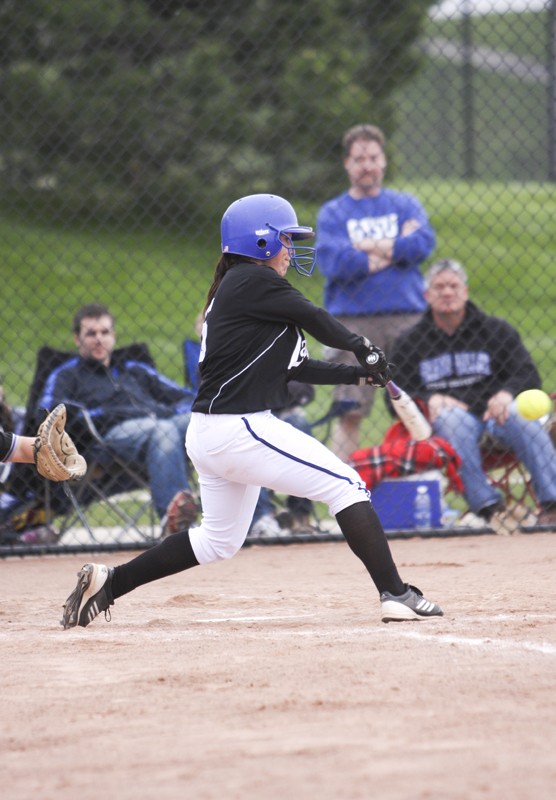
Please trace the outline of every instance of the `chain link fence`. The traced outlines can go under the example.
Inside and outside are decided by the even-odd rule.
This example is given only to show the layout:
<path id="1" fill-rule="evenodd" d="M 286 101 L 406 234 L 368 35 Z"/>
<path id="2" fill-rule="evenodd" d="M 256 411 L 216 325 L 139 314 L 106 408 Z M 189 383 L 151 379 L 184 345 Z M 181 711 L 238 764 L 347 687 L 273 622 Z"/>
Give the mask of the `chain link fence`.
<path id="1" fill-rule="evenodd" d="M 145 341 L 160 373 L 182 387 L 187 381 L 184 340 L 198 338 L 197 324 L 220 250 L 219 220 L 229 203 L 243 195 L 268 191 L 291 199 L 302 223 L 316 226 L 322 204 L 349 189 L 341 137 L 352 125 L 378 125 L 386 135 L 386 187 L 417 197 L 434 231 L 435 245 L 420 263 L 421 272 L 437 259 L 456 259 L 467 269 L 471 299 L 487 313 L 504 317 L 519 331 L 548 391 L 556 390 L 556 334 L 554 316 L 556 261 L 556 8 L 552 1 L 522 3 L 464 0 L 436 5 L 429 0 L 334 0 L 325 4 L 239 0 L 206 4 L 191 0 L 27 0 L 0 0 L 0 245 L 4 298 L 2 348 L 3 426 L 21 431 L 42 346 L 76 354 L 73 314 L 86 303 L 105 303 L 116 320 L 116 347 Z M 99 509 L 93 509 L 93 535 L 78 519 L 60 539 L 57 514 L 44 512 L 44 487 L 37 485 L 32 466 L 2 469 L 2 547 L 37 552 L 46 548 L 147 546 L 160 532 L 160 520 L 129 537 Z M 379 445 L 393 421 L 386 404 L 379 399 L 361 425 L 359 447 Z M 317 303 L 323 304 L 326 276 L 318 269 L 310 279 L 291 274 L 290 281 Z M 327 415 L 333 390 L 320 387 L 303 411 L 310 424 Z M 465 499 L 457 496 L 447 502 L 457 513 L 467 510 Z M 317 535 L 333 529 L 320 509 Z M 309 338 L 311 356 L 326 357 L 325 349 Z M 314 434 L 329 440 L 332 435 L 324 424 Z"/>

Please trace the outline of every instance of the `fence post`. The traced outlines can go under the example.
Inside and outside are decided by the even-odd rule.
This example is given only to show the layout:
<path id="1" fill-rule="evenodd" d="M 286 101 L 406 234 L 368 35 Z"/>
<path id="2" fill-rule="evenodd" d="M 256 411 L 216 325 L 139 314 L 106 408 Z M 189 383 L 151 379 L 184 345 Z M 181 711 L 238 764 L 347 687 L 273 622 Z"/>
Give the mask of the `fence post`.
<path id="1" fill-rule="evenodd" d="M 464 138 L 463 142 L 464 150 L 464 179 L 471 180 L 475 179 L 475 145 L 474 112 L 473 71 L 473 53 L 471 4 L 470 0 L 464 0 L 462 18 L 463 82 L 463 122 Z"/>
<path id="2" fill-rule="evenodd" d="M 556 0 L 552 0 L 549 10 L 548 18 L 549 31 L 548 29 L 549 49 L 548 88 L 549 95 L 548 98 L 548 107 L 549 115 L 548 124 L 549 146 L 549 180 L 556 182 Z"/>

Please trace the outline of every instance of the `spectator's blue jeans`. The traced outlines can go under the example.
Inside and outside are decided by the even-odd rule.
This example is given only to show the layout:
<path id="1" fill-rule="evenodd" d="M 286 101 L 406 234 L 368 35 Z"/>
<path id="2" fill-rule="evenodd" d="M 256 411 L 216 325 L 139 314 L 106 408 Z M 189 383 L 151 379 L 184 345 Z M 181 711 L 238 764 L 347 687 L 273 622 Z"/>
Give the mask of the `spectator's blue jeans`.
<path id="1" fill-rule="evenodd" d="M 127 420 L 111 428 L 103 439 L 123 461 L 144 464 L 147 468 L 153 503 L 159 518 L 163 516 L 170 501 L 176 492 L 189 486 L 187 473 L 185 443 L 185 434 L 191 415 L 188 413 L 162 419 L 146 417 Z"/>
<path id="2" fill-rule="evenodd" d="M 512 410 L 507 421 L 502 425 L 490 420 L 485 423 L 478 417 L 456 407 L 443 409 L 433 426 L 434 433 L 450 442 L 462 459 L 460 473 L 464 486 L 465 495 L 471 510 L 475 513 L 486 506 L 497 503 L 502 497 L 493 487 L 482 469 L 479 443 L 483 434 L 487 433 L 506 447 L 510 448 L 529 471 L 536 496 L 541 504 L 556 501 L 556 452 L 548 433 L 538 421 L 527 421 Z"/>

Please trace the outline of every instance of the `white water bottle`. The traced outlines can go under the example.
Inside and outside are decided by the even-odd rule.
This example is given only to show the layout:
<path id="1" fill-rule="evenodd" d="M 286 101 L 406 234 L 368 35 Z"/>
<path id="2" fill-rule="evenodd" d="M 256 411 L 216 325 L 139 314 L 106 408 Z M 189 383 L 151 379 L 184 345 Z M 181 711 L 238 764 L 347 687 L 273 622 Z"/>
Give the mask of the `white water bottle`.
<path id="1" fill-rule="evenodd" d="M 414 521 L 416 529 L 429 529 L 432 527 L 431 504 L 431 499 L 427 485 L 421 484 L 417 486 L 414 503 Z"/>

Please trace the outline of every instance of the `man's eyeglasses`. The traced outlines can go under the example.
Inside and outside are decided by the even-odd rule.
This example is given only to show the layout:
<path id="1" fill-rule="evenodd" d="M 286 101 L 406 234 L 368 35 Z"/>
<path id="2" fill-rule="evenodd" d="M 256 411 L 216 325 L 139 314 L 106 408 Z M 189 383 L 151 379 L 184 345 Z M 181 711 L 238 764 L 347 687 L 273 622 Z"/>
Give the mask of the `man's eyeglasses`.
<path id="1" fill-rule="evenodd" d="M 84 332 L 83 337 L 92 339 L 99 337 L 104 337 L 113 335 L 113 328 L 104 328 L 99 330 L 88 330 Z"/>

